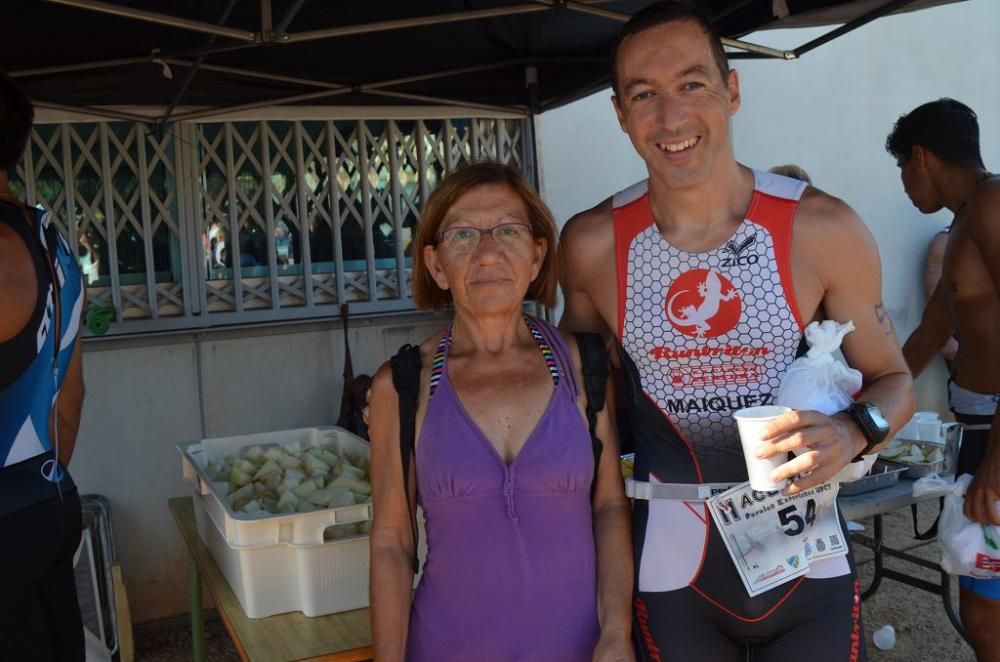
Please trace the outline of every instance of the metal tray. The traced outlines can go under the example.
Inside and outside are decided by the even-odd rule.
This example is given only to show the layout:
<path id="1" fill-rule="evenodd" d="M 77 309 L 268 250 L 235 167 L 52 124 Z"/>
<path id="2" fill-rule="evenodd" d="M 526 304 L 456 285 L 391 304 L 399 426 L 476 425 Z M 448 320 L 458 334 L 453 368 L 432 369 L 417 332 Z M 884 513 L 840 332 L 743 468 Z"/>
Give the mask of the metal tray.
<path id="1" fill-rule="evenodd" d="M 839 493 L 842 497 L 860 494 L 888 487 L 897 483 L 899 479 L 907 470 L 907 465 L 881 458 L 876 460 L 869 472 L 858 480 L 841 484 Z"/>
<path id="2" fill-rule="evenodd" d="M 950 422 L 942 424 L 942 442 L 925 441 L 899 438 L 900 441 L 912 444 L 924 449 L 941 449 L 944 456 L 942 460 L 930 463 L 919 463 L 899 462 L 893 459 L 879 457 L 878 459 L 892 462 L 896 462 L 906 467 L 903 477 L 913 479 L 917 479 L 932 473 L 938 473 L 944 475 L 954 475 L 963 435 L 963 425 L 956 423 Z"/>

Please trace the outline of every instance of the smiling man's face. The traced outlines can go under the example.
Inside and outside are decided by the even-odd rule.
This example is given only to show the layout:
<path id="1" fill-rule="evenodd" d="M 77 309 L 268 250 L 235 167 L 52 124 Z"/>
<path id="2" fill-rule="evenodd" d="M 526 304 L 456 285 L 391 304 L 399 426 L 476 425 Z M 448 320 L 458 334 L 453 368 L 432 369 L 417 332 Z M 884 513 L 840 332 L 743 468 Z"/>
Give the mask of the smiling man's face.
<path id="1" fill-rule="evenodd" d="M 620 46 L 617 62 L 618 94 L 613 99 L 620 124 L 647 165 L 650 175 L 671 188 L 684 188 L 707 181 L 717 163 L 732 156 L 728 121 L 740 106 L 738 76 L 733 70 L 724 76 L 715 61 L 708 36 L 694 21 L 676 21 L 651 28 L 627 37 Z"/>

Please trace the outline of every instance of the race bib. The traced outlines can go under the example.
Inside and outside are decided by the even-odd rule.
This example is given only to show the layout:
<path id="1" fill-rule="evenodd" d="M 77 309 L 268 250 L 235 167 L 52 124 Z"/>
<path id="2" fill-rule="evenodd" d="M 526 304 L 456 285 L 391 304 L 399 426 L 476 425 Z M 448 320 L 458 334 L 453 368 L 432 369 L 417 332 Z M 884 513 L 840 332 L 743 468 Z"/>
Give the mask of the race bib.
<path id="1" fill-rule="evenodd" d="M 759 492 L 752 489 L 747 482 L 710 498 L 706 502 L 729 553 L 750 596 L 754 596 L 808 573 L 811 561 L 846 555 L 848 548 L 839 520 L 836 499 L 839 488 L 836 483 L 825 483 L 792 496 L 785 496 L 778 492 Z"/>

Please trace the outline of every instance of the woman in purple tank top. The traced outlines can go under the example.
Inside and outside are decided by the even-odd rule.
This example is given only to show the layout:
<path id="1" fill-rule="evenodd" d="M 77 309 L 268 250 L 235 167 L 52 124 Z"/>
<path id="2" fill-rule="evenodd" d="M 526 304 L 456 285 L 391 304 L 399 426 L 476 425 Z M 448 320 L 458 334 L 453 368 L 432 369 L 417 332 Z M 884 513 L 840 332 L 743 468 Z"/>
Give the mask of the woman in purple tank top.
<path id="1" fill-rule="evenodd" d="M 597 431 L 604 445 L 592 500 L 591 487 L 595 466 L 587 423 L 578 349 L 573 338 L 522 312 L 525 297 L 552 306 L 557 280 L 554 255 L 556 232 L 550 211 L 514 169 L 495 164 L 475 164 L 446 177 L 428 201 L 414 242 L 413 297 L 420 308 L 440 310 L 446 304 L 454 305 L 454 320 L 445 330 L 421 344 L 422 369 L 414 463 L 411 467 L 409 500 L 404 492 L 399 440 L 398 399 L 387 364 L 374 377 L 370 417 L 374 519 L 371 534 L 371 612 L 375 659 L 412 661 L 555 662 L 634 660 L 629 637 L 633 572 L 629 536 L 629 513 L 618 464 L 617 441 L 609 411 L 600 412 Z M 426 519 L 427 556 L 417 591 L 411 593 L 413 541 L 408 503 L 420 503 Z"/>

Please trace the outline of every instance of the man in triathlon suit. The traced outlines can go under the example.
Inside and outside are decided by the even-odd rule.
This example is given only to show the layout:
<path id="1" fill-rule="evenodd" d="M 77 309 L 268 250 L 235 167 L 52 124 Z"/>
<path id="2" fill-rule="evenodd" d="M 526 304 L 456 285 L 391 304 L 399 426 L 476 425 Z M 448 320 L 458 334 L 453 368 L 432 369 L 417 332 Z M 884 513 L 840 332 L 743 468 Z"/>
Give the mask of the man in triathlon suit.
<path id="1" fill-rule="evenodd" d="M 873 404 L 896 430 L 913 412 L 912 384 L 881 296 L 880 262 L 875 243 L 860 219 L 846 204 L 802 182 L 745 167 L 735 161 L 728 129 L 740 102 L 738 75 L 729 69 L 715 26 L 686 3 L 661 3 L 637 13 L 623 29 L 613 57 L 613 103 L 621 126 L 646 164 L 649 178 L 573 218 L 563 230 L 562 253 L 566 308 L 561 324 L 568 329 L 601 331 L 619 342 L 636 447 L 635 478 L 640 482 L 677 484 L 742 483 L 748 476 L 732 413 L 739 408 L 769 403 L 786 368 L 796 356 L 806 323 L 816 319 L 853 320 L 856 330 L 843 341 L 844 355 L 866 378 L 858 399 Z M 640 660 L 784 661 L 806 654 L 811 662 L 865 659 L 857 583 L 845 557 L 814 564 L 808 575 L 750 598 L 702 501 L 635 500 L 633 535 L 637 571 L 634 622 Z M 811 471 L 785 488 L 788 496 L 827 481 L 863 452 L 877 452 L 851 415 L 797 411 L 772 423 L 767 455 L 807 449 L 772 473 L 776 480 Z"/>
<path id="2" fill-rule="evenodd" d="M 84 298 L 82 279 L 74 255 L 47 213 L 27 207 L 12 193 L 8 180 L 27 143 L 33 117 L 32 105 L 10 78 L 0 72 L 0 320 L 0 555 L 0 658 L 7 660 L 84 660 L 84 634 L 75 586 L 73 558 L 81 538 L 82 514 L 77 489 L 65 468 L 72 453 L 84 394 L 78 333 Z"/>
<path id="3" fill-rule="evenodd" d="M 957 472 L 976 475 L 966 495 L 965 513 L 972 521 L 1000 526 L 1000 428 L 997 405 L 1000 395 L 1000 178 L 987 173 L 980 154 L 978 121 L 973 110 L 952 99 L 941 99 L 921 106 L 899 119 L 887 140 L 887 151 L 896 158 L 906 194 L 920 211 L 928 215 L 946 207 L 955 215 L 943 254 L 942 276 L 926 306 L 921 323 L 904 344 L 904 356 L 914 375 L 919 375 L 949 338 L 957 333 L 960 342 L 950 367 L 949 402 L 959 421 L 966 424 Z M 960 614 L 980 662 L 1000 660 L 1000 580 L 982 580 L 963 576 L 960 580 Z"/>

